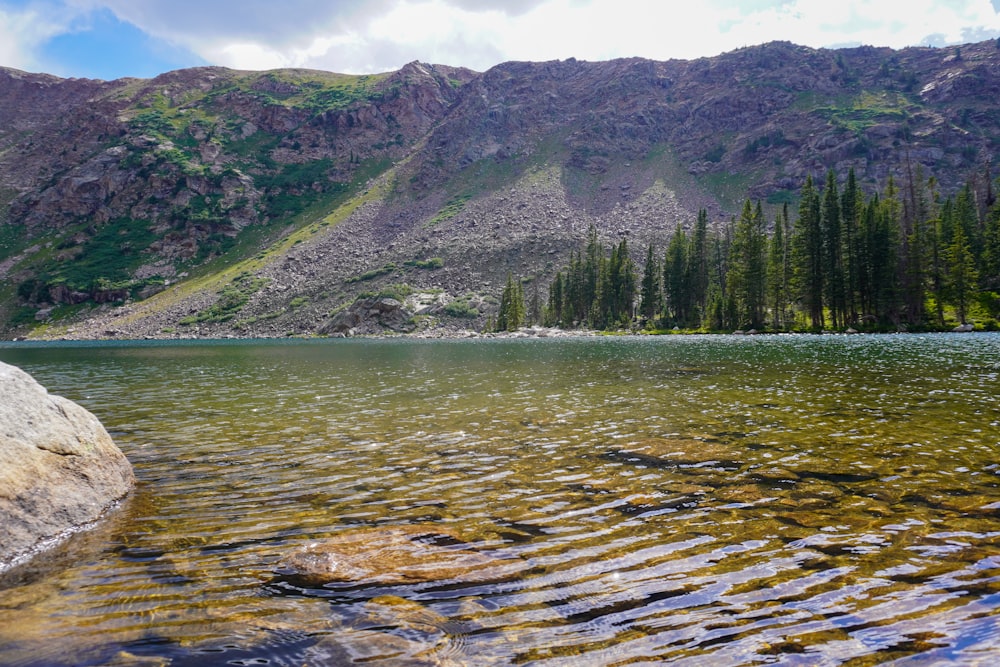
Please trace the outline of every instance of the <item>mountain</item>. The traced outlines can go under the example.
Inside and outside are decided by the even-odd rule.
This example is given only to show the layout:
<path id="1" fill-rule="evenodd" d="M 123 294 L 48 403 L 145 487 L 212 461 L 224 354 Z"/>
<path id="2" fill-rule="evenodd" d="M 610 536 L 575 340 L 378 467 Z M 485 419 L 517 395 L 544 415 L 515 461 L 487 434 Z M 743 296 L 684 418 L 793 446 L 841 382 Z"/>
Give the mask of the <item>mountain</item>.
<path id="1" fill-rule="evenodd" d="M 971 181 L 989 181 L 989 166 L 1000 145 L 1000 44 L 992 41 L 952 48 L 814 50 L 782 41 L 691 61 L 618 60 L 605 62 L 504 63 L 484 73 L 416 62 L 385 75 L 353 76 L 306 70 L 246 72 L 211 67 L 176 71 L 149 80 L 81 81 L 0 68 L 0 319 L 7 336 L 260 336 L 417 328 L 439 324 L 478 328 L 494 307 L 508 272 L 543 287 L 594 225 L 604 239 L 627 237 L 636 248 L 663 241 L 677 224 L 691 224 L 700 208 L 716 223 L 728 220 L 748 196 L 773 206 L 795 201 L 806 177 L 853 169 L 868 192 L 880 191 L 891 175 L 899 184 L 932 176 L 945 196 Z M 408 301 L 405 311 L 378 296 Z"/>

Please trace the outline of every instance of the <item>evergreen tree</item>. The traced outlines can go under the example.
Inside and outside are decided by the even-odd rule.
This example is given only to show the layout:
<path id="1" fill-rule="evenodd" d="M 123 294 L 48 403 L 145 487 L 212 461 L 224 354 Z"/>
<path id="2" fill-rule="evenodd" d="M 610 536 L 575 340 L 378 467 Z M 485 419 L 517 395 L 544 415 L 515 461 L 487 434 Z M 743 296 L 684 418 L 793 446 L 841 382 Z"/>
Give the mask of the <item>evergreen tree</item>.
<path id="1" fill-rule="evenodd" d="M 907 159 L 907 172 L 909 181 L 907 189 L 907 195 L 903 203 L 899 236 L 901 246 L 898 251 L 901 268 L 901 307 L 902 319 L 910 324 L 921 325 L 926 319 L 925 309 L 927 272 L 926 263 L 928 236 L 928 207 L 925 193 L 922 167 L 918 166 L 915 176 Z"/>
<path id="2" fill-rule="evenodd" d="M 523 289 L 520 281 L 514 281 L 512 275 L 508 272 L 506 283 L 502 293 L 495 327 L 496 331 L 515 331 L 522 326 L 525 316 L 525 309 Z"/>
<path id="3" fill-rule="evenodd" d="M 653 322 L 659 313 L 662 303 L 662 298 L 660 284 L 660 268 L 654 254 L 654 247 L 652 243 L 648 247 L 641 286 L 640 303 L 640 315 L 648 322 Z"/>
<path id="4" fill-rule="evenodd" d="M 543 321 L 544 325 L 550 327 L 559 327 L 564 326 L 563 317 L 564 295 L 563 272 L 557 272 L 549 289 L 549 298 L 544 312 Z"/>
<path id="5" fill-rule="evenodd" d="M 690 323 L 688 302 L 693 293 L 689 282 L 690 272 L 688 266 L 688 246 L 687 235 L 679 223 L 678 223 L 669 241 L 666 253 L 663 270 L 663 286 L 665 305 L 668 321 L 676 326 L 687 327 Z"/>
<path id="6" fill-rule="evenodd" d="M 947 270 L 947 291 L 956 310 L 956 317 L 964 325 L 970 301 L 978 280 L 974 254 L 970 244 L 965 235 L 965 230 L 963 224 L 956 224 L 953 233 L 951 242 L 946 250 Z"/>
<path id="7" fill-rule="evenodd" d="M 874 233 L 871 262 L 873 267 L 873 295 L 874 313 L 878 322 L 884 326 L 890 325 L 899 326 L 901 319 L 901 290 L 899 253 L 900 249 L 899 203 L 894 181 L 890 176 L 883 198 L 874 199 Z"/>
<path id="8" fill-rule="evenodd" d="M 938 326 L 944 323 L 945 306 L 952 307 L 963 322 L 980 290 L 1000 290 L 1000 203 L 987 196 L 981 218 L 971 185 L 940 205 L 931 179 L 924 180 L 919 166 L 903 200 L 891 176 L 883 192 L 865 199 L 851 170 L 839 195 L 836 173 L 828 171 L 824 189 L 818 192 L 810 176 L 805 183 L 794 223 L 786 205 L 776 218 L 770 239 L 763 223 L 762 205 L 745 201 L 740 216 L 713 233 L 708 230 L 706 211 L 700 211 L 693 232 L 687 233 L 679 223 L 670 235 L 661 265 L 650 243 L 640 284 L 625 238 L 607 254 L 591 226 L 583 251 L 571 252 L 569 266 L 555 275 L 542 316 L 545 324 L 563 326 L 589 325 L 596 328 L 629 327 L 637 313 L 648 322 L 662 313 L 666 323 L 683 327 L 704 326 L 712 330 L 761 327 L 767 322 L 776 329 L 787 328 L 802 320 L 817 331 L 829 323 L 838 328 L 856 324 L 881 328 L 924 325 L 927 302 L 937 304 L 933 315 Z M 538 285 L 529 297 L 529 313 L 524 313 L 524 287 L 508 278 L 496 324 L 498 329 L 508 330 L 539 319 Z"/>
<path id="9" fill-rule="evenodd" d="M 525 325 L 527 314 L 525 303 L 525 298 L 522 281 L 518 280 L 515 284 L 515 290 L 511 308 L 511 315 L 509 319 L 513 331 Z"/>
<path id="10" fill-rule="evenodd" d="M 543 321 L 541 298 L 539 291 L 537 276 L 531 280 L 531 291 L 526 303 L 525 320 L 525 326 L 531 326 L 541 324 Z"/>
<path id="11" fill-rule="evenodd" d="M 627 325 L 631 320 L 636 288 L 636 282 L 634 266 L 630 258 L 626 239 L 622 239 L 619 245 L 612 248 L 609 260 L 601 263 L 601 272 L 596 306 L 592 318 L 593 325 L 597 328 L 611 328 L 617 326 Z"/>
<path id="12" fill-rule="evenodd" d="M 609 328 L 613 319 L 612 313 L 614 297 L 614 288 L 611 275 L 613 268 L 617 263 L 617 246 L 612 246 L 610 261 L 601 255 L 598 262 L 599 271 L 596 296 L 592 304 L 589 320 L 592 328 L 603 330 Z"/>
<path id="13" fill-rule="evenodd" d="M 928 287 L 934 302 L 934 321 L 939 326 L 944 326 L 945 278 L 945 258 L 944 247 L 941 242 L 945 225 L 944 218 L 951 216 L 951 206 L 950 201 L 945 203 L 940 215 L 936 220 L 929 222 L 925 242 L 925 262 Z"/>
<path id="14" fill-rule="evenodd" d="M 981 264 L 982 270 L 980 277 L 983 288 L 992 291 L 1000 291 L 1000 199 L 992 204 L 987 213 L 984 228 L 984 241 L 983 256 Z"/>
<path id="15" fill-rule="evenodd" d="M 816 330 L 822 329 L 824 324 L 824 259 L 819 197 L 810 175 L 802 189 L 798 215 L 794 228 L 792 244 L 793 252 L 793 271 L 796 296 L 803 305 L 812 328 Z"/>
<path id="16" fill-rule="evenodd" d="M 778 331 L 786 326 L 786 312 L 788 304 L 788 287 L 790 276 L 790 266 L 789 249 L 786 241 L 789 223 L 788 216 L 788 207 L 786 203 L 781 213 L 775 221 L 774 230 L 768 248 L 767 273 L 767 283 L 768 301 L 772 311 L 772 327 Z"/>
<path id="17" fill-rule="evenodd" d="M 583 268 L 582 301 L 587 314 L 598 299 L 598 285 L 605 252 L 598 238 L 596 227 L 591 225 L 588 232 L 588 240 L 586 248 Z"/>
<path id="18" fill-rule="evenodd" d="M 720 331 L 726 328 L 725 300 L 717 285 L 713 284 L 710 288 L 710 292 L 705 320 L 705 326 L 711 331 Z"/>
<path id="19" fill-rule="evenodd" d="M 727 298 L 732 300 L 735 320 L 727 323 L 735 327 L 745 327 L 753 329 L 763 328 L 766 299 L 766 238 L 760 201 L 754 208 L 750 201 L 746 199 L 740 218 L 736 225 L 730 250 L 729 270 L 727 276 Z"/>
<path id="20" fill-rule="evenodd" d="M 847 304 L 848 323 L 856 323 L 859 317 L 860 263 L 861 241 L 861 217 L 864 206 L 863 196 L 857 184 L 855 172 L 853 166 L 849 171 L 841 199 L 841 217 L 844 246 L 844 282 Z"/>
<path id="21" fill-rule="evenodd" d="M 508 330 L 509 324 L 508 316 L 510 311 L 510 303 L 512 296 L 513 289 L 512 276 L 508 272 L 506 283 L 501 295 L 495 326 L 495 330 L 499 332 Z"/>
<path id="22" fill-rule="evenodd" d="M 716 233 L 709 239 L 709 285 L 710 301 L 714 300 L 709 307 L 713 312 L 710 319 L 719 326 L 710 326 L 712 330 L 725 329 L 732 329 L 737 326 L 730 317 L 729 301 L 726 289 L 727 281 L 729 249 L 731 245 L 732 227 L 727 225 L 722 234 Z"/>
<path id="23" fill-rule="evenodd" d="M 834 172 L 831 168 L 827 174 L 826 184 L 823 194 L 821 222 L 823 259 L 822 263 L 825 303 L 829 309 L 833 329 L 838 329 L 845 326 L 847 307 L 844 272 L 842 227 L 841 222 L 841 201 L 838 193 L 836 177 Z"/>
<path id="24" fill-rule="evenodd" d="M 862 321 L 867 322 L 876 318 L 875 313 L 875 291 L 876 287 L 875 278 L 877 269 L 875 265 L 875 248 L 877 240 L 877 196 L 865 204 L 862 212 L 858 237 L 857 260 L 857 295 Z"/>
<path id="25" fill-rule="evenodd" d="M 586 279 L 583 262 L 580 254 L 571 252 L 570 261 L 564 285 L 564 305 L 562 309 L 562 318 L 563 326 L 578 326 L 584 324 L 590 308 L 591 302 L 586 299 Z"/>
<path id="26" fill-rule="evenodd" d="M 615 293 L 613 314 L 613 320 L 623 327 L 627 327 L 634 316 L 634 308 L 637 289 L 637 281 L 635 264 L 631 258 L 626 238 L 622 238 L 619 244 L 617 254 L 617 263 L 613 276 L 613 281 Z"/>
<path id="27" fill-rule="evenodd" d="M 708 300 L 709 278 L 709 260 L 708 217 L 706 209 L 700 209 L 697 218 L 688 253 L 689 286 L 691 294 L 689 301 L 692 311 L 689 318 L 692 322 L 696 322 L 706 310 Z"/>
<path id="28" fill-rule="evenodd" d="M 954 209 L 954 227 L 961 226 L 963 234 L 970 247 L 975 263 L 979 263 L 983 246 L 983 241 L 975 199 L 971 186 L 967 183 L 964 188 L 960 190 L 955 198 Z M 952 240 L 948 238 L 949 246 Z"/>

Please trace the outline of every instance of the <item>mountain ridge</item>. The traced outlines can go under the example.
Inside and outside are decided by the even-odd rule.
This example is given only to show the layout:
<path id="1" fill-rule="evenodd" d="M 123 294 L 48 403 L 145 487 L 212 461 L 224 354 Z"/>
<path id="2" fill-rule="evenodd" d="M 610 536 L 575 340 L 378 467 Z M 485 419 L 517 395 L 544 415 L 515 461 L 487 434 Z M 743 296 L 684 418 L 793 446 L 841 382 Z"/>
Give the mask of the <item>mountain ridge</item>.
<path id="1" fill-rule="evenodd" d="M 592 224 L 605 239 L 628 236 L 638 244 L 661 244 L 678 223 L 689 224 L 703 207 L 718 224 L 736 213 L 745 196 L 776 205 L 794 201 L 806 176 L 854 168 L 869 191 L 923 169 L 946 194 L 985 175 L 1000 142 L 995 100 L 1000 93 L 1000 51 L 994 42 L 943 48 L 817 50 L 779 41 L 694 61 L 627 59 L 589 63 L 574 60 L 504 63 L 484 72 L 414 62 L 387 74 L 353 76 L 310 70 L 248 72 L 209 67 L 164 73 L 154 79 L 80 80 L 0 69 L 0 304 L 7 335 L 136 336 L 310 334 L 318 331 L 363 293 L 404 288 L 437 303 L 424 309 L 426 320 L 480 328 L 507 272 L 541 281 L 551 277 Z M 479 318 L 449 320 L 442 309 L 449 302 L 475 303 Z M 135 315 L 169 299 L 179 303 L 146 316 Z M 208 313 L 228 289 L 233 306 Z M 253 277 L 233 285 L 241 271 Z"/>

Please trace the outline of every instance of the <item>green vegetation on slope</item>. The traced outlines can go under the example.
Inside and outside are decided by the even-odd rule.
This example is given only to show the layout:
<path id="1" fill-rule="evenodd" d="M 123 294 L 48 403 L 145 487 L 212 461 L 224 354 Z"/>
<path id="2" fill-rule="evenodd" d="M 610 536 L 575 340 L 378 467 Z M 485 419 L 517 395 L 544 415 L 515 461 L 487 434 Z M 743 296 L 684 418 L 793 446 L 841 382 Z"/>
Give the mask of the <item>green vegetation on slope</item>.
<path id="1" fill-rule="evenodd" d="M 157 237 L 149 228 L 148 223 L 123 218 L 111 221 L 98 228 L 82 243 L 78 245 L 73 240 L 75 235 L 65 235 L 61 243 L 57 244 L 53 250 L 56 254 L 48 263 L 51 269 L 21 283 L 18 288 L 18 294 L 24 302 L 43 301 L 50 297 L 53 290 L 60 288 L 94 297 L 104 293 L 120 291 L 130 294 L 135 290 L 151 283 L 162 282 L 162 278 L 133 279 L 132 272 L 148 258 L 143 253 Z"/>
<path id="2" fill-rule="evenodd" d="M 232 281 L 218 292 L 218 300 L 210 307 L 201 311 L 194 315 L 181 319 L 178 324 L 185 326 L 201 323 L 223 322 L 233 319 L 236 315 L 249 300 L 251 296 L 261 289 L 268 282 L 264 279 L 255 277 L 248 272 L 243 272 L 235 277 Z"/>

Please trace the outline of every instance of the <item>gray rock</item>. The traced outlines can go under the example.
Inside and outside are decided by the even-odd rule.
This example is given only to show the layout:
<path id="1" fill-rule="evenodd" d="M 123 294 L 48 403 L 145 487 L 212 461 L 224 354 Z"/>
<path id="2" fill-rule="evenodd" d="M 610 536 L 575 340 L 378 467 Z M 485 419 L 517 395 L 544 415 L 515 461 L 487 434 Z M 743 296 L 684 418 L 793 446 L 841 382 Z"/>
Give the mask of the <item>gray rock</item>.
<path id="1" fill-rule="evenodd" d="M 65 536 L 95 521 L 135 486 L 135 479 L 130 464 L 95 416 L 80 406 L 62 397 L 51 395 L 26 372 L 0 362 L 0 537 L 0 569 L 25 558 Z"/>
<path id="2" fill-rule="evenodd" d="M 415 328 L 410 319 L 412 314 L 400 301 L 387 297 L 372 297 L 360 299 L 346 309 L 338 313 L 319 329 L 320 334 L 349 336 L 358 333 L 381 333 L 387 330 L 398 332 L 410 332 Z"/>

